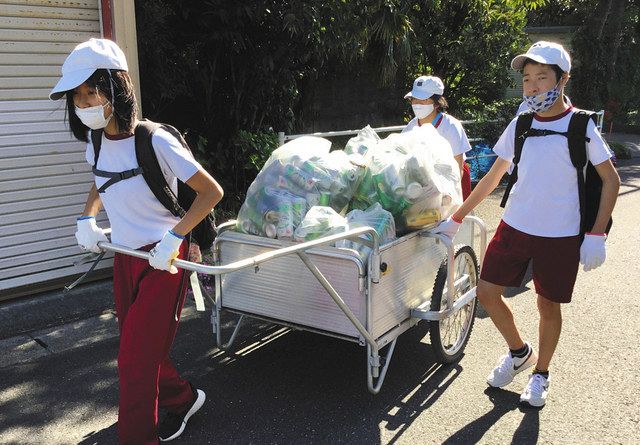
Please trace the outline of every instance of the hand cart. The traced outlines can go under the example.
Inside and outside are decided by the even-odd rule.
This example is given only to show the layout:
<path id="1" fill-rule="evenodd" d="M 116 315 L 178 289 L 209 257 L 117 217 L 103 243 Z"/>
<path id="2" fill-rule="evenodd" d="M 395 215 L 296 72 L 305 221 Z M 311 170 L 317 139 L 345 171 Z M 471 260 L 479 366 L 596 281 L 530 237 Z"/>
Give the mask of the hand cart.
<path id="1" fill-rule="evenodd" d="M 381 246 L 374 228 L 364 227 L 302 243 L 259 237 L 228 230 L 235 226 L 235 221 L 221 225 L 213 247 L 214 265 L 210 266 L 179 260 L 174 261 L 175 266 L 200 273 L 215 275 L 215 293 L 211 319 L 218 346 L 224 349 L 232 345 L 245 317 L 257 318 L 282 325 L 351 341 L 367 348 L 367 381 L 369 392 L 377 394 L 383 384 L 398 336 L 424 319 L 430 324 L 430 337 L 433 350 L 439 362 L 450 363 L 459 360 L 468 341 L 474 322 L 479 265 L 473 248 L 475 228 L 479 229 L 480 264 L 486 245 L 486 228 L 478 217 L 467 216 L 453 242 L 445 236 L 431 233 L 429 227 L 412 232 Z M 223 310 L 240 316 L 227 343 L 222 341 L 221 320 Z M 356 250 L 334 247 L 335 241 L 347 239 L 367 245 L 371 250 L 365 259 Z M 100 248 L 148 259 L 148 253 L 101 241 Z M 381 355 L 382 348 L 387 348 L 385 355 Z"/>

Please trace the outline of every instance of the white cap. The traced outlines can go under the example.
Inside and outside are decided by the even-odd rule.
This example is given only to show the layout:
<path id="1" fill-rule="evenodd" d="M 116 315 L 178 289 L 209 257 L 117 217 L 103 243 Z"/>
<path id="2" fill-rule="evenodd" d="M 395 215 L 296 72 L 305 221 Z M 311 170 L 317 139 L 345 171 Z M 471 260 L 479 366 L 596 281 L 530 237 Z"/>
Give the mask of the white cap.
<path id="1" fill-rule="evenodd" d="M 444 94 L 444 84 L 440 78 L 432 76 L 420 76 L 414 81 L 412 90 L 404 96 L 405 99 L 412 98 L 424 100 L 429 98 L 435 94 L 440 95 Z"/>
<path id="2" fill-rule="evenodd" d="M 556 65 L 565 72 L 569 72 L 571 69 L 571 61 L 568 52 L 558 43 L 543 41 L 538 41 L 531 46 L 526 53 L 516 56 L 511 63 L 511 67 L 516 70 L 521 70 L 523 67 L 526 60 L 530 59 L 541 64 Z"/>
<path id="3" fill-rule="evenodd" d="M 49 97 L 53 100 L 60 99 L 66 92 L 75 88 L 84 82 L 98 69 L 111 69 L 128 71 L 128 66 L 124 53 L 113 41 L 106 39 L 97 39 L 93 38 L 76 46 L 72 52 L 68 55 L 62 66 L 62 77 L 51 91 Z"/>

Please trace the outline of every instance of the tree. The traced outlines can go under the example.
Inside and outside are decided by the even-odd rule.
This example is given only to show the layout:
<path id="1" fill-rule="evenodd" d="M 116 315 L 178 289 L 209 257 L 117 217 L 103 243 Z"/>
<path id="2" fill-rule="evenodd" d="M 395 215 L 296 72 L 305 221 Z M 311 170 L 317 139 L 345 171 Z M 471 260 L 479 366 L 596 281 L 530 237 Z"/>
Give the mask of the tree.
<path id="1" fill-rule="evenodd" d="M 388 88 L 407 87 L 416 75 L 432 73 L 441 76 L 447 85 L 447 96 L 454 108 L 461 110 L 480 107 L 502 95 L 508 81 L 509 58 L 522 47 L 525 37 L 522 31 L 526 9 L 542 0 L 466 0 L 462 2 L 387 0 L 257 0 L 250 2 L 227 0 L 137 0 L 136 4 L 143 107 L 145 115 L 152 119 L 171 123 L 188 132 L 188 140 L 212 173 L 221 181 L 227 196 L 241 196 L 257 172 L 256 162 L 272 147 L 273 128 L 290 131 L 302 124 L 309 117 L 310 93 L 319 81 L 336 72 Z M 403 104 L 399 94 L 397 114 L 401 117 Z"/>
<path id="2" fill-rule="evenodd" d="M 503 97 L 503 93 L 510 80 L 508 69 L 511 58 L 526 45 L 526 34 L 522 31 L 525 25 L 526 5 L 533 7 L 536 3 L 530 2 L 469 0 L 462 2 L 432 1 L 413 1 L 410 18 L 414 32 L 412 39 L 412 59 L 407 71 L 407 81 L 420 74 L 432 74 L 442 78 L 447 89 L 446 94 L 452 108 L 461 111 L 480 108 Z"/>
<path id="3" fill-rule="evenodd" d="M 539 26 L 558 25 L 571 25 L 577 27 L 572 39 L 573 55 L 572 80 L 572 98 L 578 106 L 594 109 L 606 108 L 608 118 L 623 119 L 628 112 L 638 108 L 640 92 L 639 86 L 640 72 L 640 6 L 638 1 L 612 0 L 556 0 L 549 2 L 534 14 L 530 14 L 528 23 Z"/>

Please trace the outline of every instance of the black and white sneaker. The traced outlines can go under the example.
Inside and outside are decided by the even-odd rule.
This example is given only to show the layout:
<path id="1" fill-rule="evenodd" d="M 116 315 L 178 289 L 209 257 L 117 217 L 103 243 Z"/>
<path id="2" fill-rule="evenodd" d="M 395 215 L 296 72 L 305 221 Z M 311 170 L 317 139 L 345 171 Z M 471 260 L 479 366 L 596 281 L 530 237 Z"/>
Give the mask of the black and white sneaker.
<path id="1" fill-rule="evenodd" d="M 512 382 L 515 376 L 534 365 L 537 361 L 537 356 L 529 343 L 526 343 L 528 349 L 527 354 L 523 357 L 513 357 L 510 352 L 500 358 L 499 364 L 491 372 L 487 378 L 487 383 L 493 387 L 503 387 Z"/>
<path id="2" fill-rule="evenodd" d="M 176 413 L 168 412 L 158 426 L 158 435 L 160 441 L 165 442 L 178 438 L 183 432 L 190 417 L 198 411 L 202 406 L 206 398 L 204 391 L 192 387 L 192 389 L 195 399 L 191 406 L 181 413 Z"/>

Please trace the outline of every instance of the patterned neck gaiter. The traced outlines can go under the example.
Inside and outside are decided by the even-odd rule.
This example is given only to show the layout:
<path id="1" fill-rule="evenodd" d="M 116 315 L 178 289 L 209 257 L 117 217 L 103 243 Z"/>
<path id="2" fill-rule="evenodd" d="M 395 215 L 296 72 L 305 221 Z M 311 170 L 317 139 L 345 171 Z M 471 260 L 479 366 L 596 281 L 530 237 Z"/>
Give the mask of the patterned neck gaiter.
<path id="1" fill-rule="evenodd" d="M 540 113 L 548 110 L 556 101 L 560 96 L 560 90 L 558 86 L 560 82 L 558 82 L 555 87 L 547 92 L 532 96 L 528 96 L 523 94 L 523 99 L 530 109 L 537 113 Z"/>

